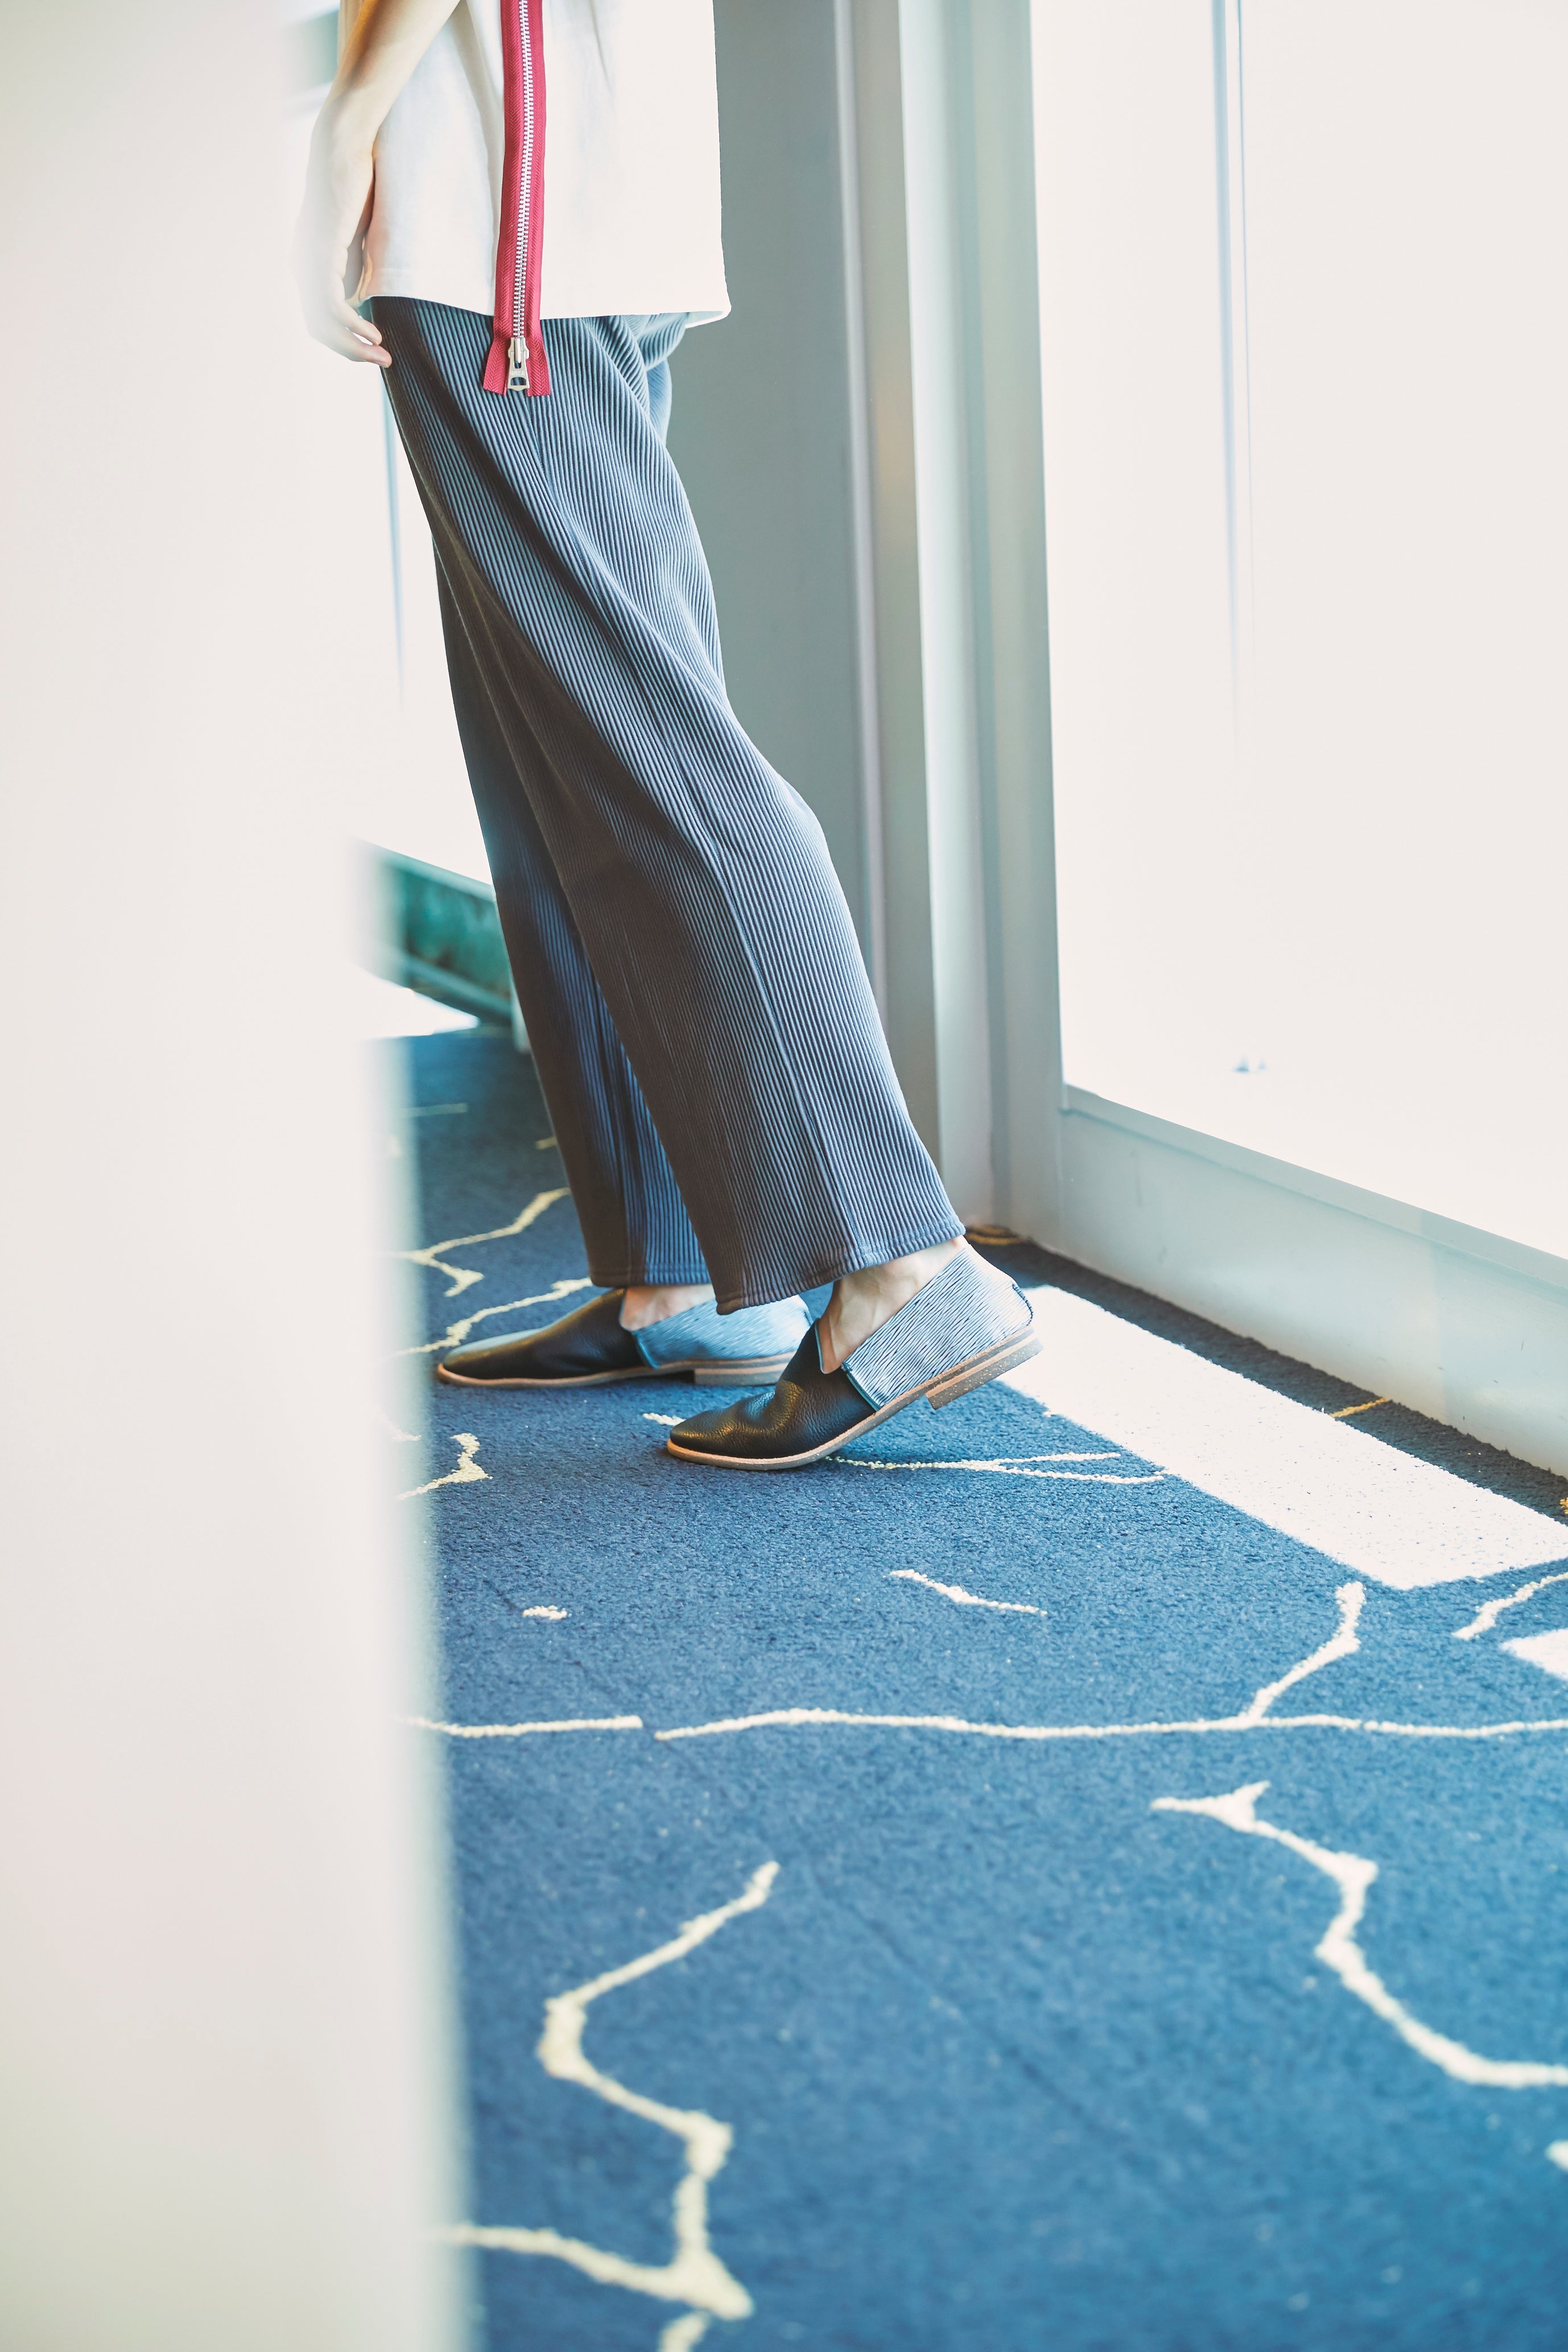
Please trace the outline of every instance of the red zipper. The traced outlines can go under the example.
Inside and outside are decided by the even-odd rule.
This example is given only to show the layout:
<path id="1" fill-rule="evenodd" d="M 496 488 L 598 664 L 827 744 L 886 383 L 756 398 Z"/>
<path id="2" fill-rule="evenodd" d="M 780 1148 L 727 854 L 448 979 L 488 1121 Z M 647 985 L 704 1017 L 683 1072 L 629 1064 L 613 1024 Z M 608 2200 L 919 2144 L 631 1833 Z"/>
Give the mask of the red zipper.
<path id="1" fill-rule="evenodd" d="M 550 392 L 549 368 L 540 326 L 543 217 L 545 126 L 545 80 L 543 42 L 543 0 L 500 0 L 504 75 L 503 104 L 505 127 L 501 213 L 497 255 L 492 340 L 482 381 L 485 389 L 500 395 L 515 387 L 535 396 Z"/>

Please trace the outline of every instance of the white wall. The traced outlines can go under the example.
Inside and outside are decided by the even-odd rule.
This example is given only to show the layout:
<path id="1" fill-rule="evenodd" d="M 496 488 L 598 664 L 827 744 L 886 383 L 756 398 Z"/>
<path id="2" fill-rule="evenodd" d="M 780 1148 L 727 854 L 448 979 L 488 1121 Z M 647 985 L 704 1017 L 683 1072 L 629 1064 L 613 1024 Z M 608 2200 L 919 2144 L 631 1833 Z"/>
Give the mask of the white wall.
<path id="1" fill-rule="evenodd" d="M 396 1718 L 415 1706 L 422 1670 L 419 1615 L 392 1495 L 409 1481 L 378 1418 L 374 1363 L 388 1349 L 382 1110 L 368 1104 L 342 1029 L 340 818 L 359 746 L 331 494 L 289 407 L 272 17 L 211 0 L 63 0 L 11 18 L 0 156 L 7 362 L 0 396 L 0 706 L 5 779 L 0 880 L 6 954 L 3 1477 L 7 1507 L 0 1662 L 0 2340 L 15 2352 L 442 2352 L 459 2339 L 455 2287 L 420 2233 L 456 2209 L 438 1846 L 432 1798 Z"/>
<path id="2" fill-rule="evenodd" d="M 340 674 L 353 682 L 358 756 L 337 775 L 344 824 L 361 837 L 437 866 L 488 882 L 489 866 L 452 710 L 430 531 L 376 372 L 342 362 L 289 323 L 279 350 L 289 377 L 274 386 L 297 421 L 298 444 L 314 479 L 332 482 L 334 525 L 331 567 L 335 608 L 331 624 Z M 279 114 L 286 202 L 291 209 L 302 194 L 310 137 L 325 87 L 292 98 Z"/>
<path id="3" fill-rule="evenodd" d="M 869 962 L 879 913 L 874 842 L 868 839 L 857 636 L 855 493 L 834 0 L 794 0 L 784 9 L 758 0 L 716 0 L 715 22 L 723 163 L 724 240 L 731 315 L 689 333 L 676 354 L 669 445 L 690 499 L 714 583 L 729 692 L 743 724 L 822 822 Z"/>

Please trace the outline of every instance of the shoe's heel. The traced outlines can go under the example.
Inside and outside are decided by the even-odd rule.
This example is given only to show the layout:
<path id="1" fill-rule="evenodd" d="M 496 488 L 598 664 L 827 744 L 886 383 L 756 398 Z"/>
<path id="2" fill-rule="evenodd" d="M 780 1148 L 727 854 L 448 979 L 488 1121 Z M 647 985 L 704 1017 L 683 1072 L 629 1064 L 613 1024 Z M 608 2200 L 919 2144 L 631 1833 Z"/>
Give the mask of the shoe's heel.
<path id="1" fill-rule="evenodd" d="M 715 1360 L 693 1364 L 691 1369 L 694 1384 L 724 1387 L 773 1386 L 777 1382 L 792 1359 L 789 1353 L 747 1360 Z"/>
<path id="2" fill-rule="evenodd" d="M 1041 1353 L 1043 1342 L 1031 1324 L 960 1366 L 927 1391 L 927 1401 L 932 1408 L 938 1410 Z"/>

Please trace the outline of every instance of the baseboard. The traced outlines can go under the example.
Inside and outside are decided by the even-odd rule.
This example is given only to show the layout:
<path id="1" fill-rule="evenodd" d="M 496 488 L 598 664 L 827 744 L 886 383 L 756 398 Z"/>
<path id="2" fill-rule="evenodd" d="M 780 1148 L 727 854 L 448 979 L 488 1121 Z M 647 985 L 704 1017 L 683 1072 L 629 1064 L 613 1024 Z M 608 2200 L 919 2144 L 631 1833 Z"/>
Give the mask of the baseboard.
<path id="1" fill-rule="evenodd" d="M 1568 1267 L 1562 1260 L 1230 1147 L 1074 1090 L 1061 1119 L 1063 1214 L 1053 1245 L 1085 1264 L 1554 1472 L 1568 1473 Z"/>

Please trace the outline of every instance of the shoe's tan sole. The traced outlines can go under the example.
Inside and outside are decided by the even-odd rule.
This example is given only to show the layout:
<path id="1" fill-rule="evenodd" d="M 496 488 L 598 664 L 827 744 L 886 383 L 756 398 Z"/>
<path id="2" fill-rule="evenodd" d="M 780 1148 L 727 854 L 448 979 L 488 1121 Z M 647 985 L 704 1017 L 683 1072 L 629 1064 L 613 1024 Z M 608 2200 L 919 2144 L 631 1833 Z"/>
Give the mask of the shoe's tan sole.
<path id="1" fill-rule="evenodd" d="M 738 1470 L 781 1471 L 800 1468 L 822 1459 L 864 1435 L 923 1397 L 937 1410 L 1038 1355 L 1044 1344 L 1031 1325 L 931 1381 L 914 1389 L 825 1444 L 796 1455 L 770 1458 L 747 1457 L 707 1452 L 676 1443 L 676 1432 L 667 1441 L 667 1451 L 678 1459 Z"/>
<path id="2" fill-rule="evenodd" d="M 1043 1342 L 1030 1325 L 994 1348 L 958 1366 L 924 1391 L 932 1408 L 938 1410 L 1042 1352 Z"/>
<path id="3" fill-rule="evenodd" d="M 721 1362 L 693 1360 L 668 1366 L 637 1368 L 553 1380 L 476 1378 L 451 1370 L 444 1364 L 437 1365 L 437 1378 L 448 1383 L 483 1390 L 560 1390 L 616 1384 L 640 1380 L 681 1378 L 689 1375 L 696 1384 L 721 1387 L 770 1386 L 775 1384 L 792 1359 L 788 1354 L 773 1357 Z"/>

